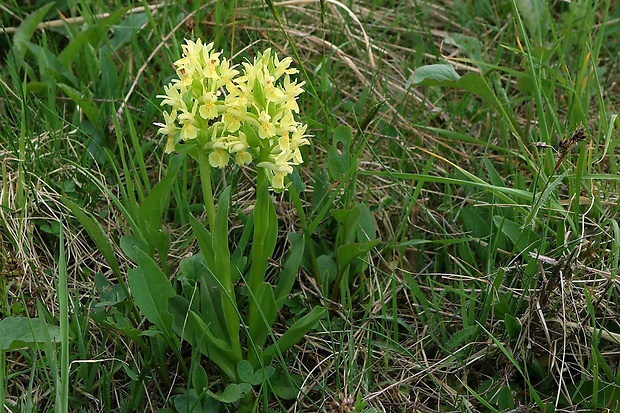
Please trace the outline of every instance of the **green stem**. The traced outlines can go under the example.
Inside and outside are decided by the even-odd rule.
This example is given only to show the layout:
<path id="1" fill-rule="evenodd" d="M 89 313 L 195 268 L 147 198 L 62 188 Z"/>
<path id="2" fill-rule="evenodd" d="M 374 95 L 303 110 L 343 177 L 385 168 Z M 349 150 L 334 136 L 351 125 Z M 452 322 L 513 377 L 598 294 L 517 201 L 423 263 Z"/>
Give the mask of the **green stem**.
<path id="1" fill-rule="evenodd" d="M 256 201 L 253 214 L 254 226 L 254 231 L 251 255 L 252 257 L 252 263 L 249 282 L 249 287 L 252 293 L 256 294 L 258 288 L 264 280 L 265 274 L 268 264 L 267 260 L 271 255 L 266 253 L 266 238 L 270 224 L 269 219 L 269 182 L 266 174 L 261 167 L 258 171 L 256 195 Z"/>
<path id="2" fill-rule="evenodd" d="M 201 183 L 203 194 L 203 199 L 206 207 L 208 227 L 210 231 L 214 231 L 216 211 L 213 195 L 211 176 L 211 166 L 208 161 L 208 157 L 201 151 L 199 158 L 199 168 L 201 179 Z"/>

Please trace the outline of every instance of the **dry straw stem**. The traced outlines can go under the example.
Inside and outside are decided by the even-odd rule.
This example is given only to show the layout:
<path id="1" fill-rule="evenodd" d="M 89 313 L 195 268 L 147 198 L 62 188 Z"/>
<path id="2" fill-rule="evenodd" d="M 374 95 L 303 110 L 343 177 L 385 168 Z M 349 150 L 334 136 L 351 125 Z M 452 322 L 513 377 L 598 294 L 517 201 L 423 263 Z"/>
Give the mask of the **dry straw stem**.
<path id="1" fill-rule="evenodd" d="M 61 19 L 53 20 L 39 23 L 36 30 L 44 30 L 57 27 L 61 27 L 67 25 L 79 25 L 87 22 L 86 18 L 82 16 L 67 18 L 63 16 Z M 142 6 L 131 9 L 126 12 L 126 15 L 140 13 L 144 12 L 147 9 L 154 11 L 166 5 L 166 2 L 162 2 L 155 5 L 151 5 L 147 7 Z M 6 34 L 15 33 L 18 29 L 18 27 L 1 28 Z M 109 17 L 111 13 L 102 13 L 94 16 L 95 20 L 100 20 Z M 4 6 L 1 7 L 6 10 Z"/>

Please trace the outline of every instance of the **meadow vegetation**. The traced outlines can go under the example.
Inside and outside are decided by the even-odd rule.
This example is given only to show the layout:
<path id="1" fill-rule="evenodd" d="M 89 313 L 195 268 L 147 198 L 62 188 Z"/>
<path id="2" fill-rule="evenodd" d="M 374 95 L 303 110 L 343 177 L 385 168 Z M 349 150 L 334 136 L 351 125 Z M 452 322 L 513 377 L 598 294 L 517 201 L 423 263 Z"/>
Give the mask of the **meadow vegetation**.
<path id="1" fill-rule="evenodd" d="M 473 1 L 339 0 L 141 2 L 133 0 L 4 1 L 0 6 L 0 404 L 5 412 L 523 412 L 620 412 L 619 197 L 620 10 L 613 1 Z M 218 116 L 240 102 L 231 80 L 209 83 L 211 106 L 195 130 L 170 128 L 168 115 L 190 101 L 162 104 L 166 86 L 184 74 L 177 71 L 185 46 L 200 39 L 237 67 L 249 99 L 249 116 L 218 123 Z M 267 75 L 249 75 L 251 63 L 264 58 Z M 252 129 L 266 119 L 279 119 L 278 130 Z M 209 140 L 224 129 L 236 136 L 217 144 Z M 275 144 L 273 134 L 290 133 L 291 139 Z M 291 92 L 293 76 L 305 92 Z M 273 86 L 289 90 L 286 102 Z M 184 88 L 206 89 L 189 79 Z M 304 163 L 276 158 L 283 152 Z M 286 58 L 291 70 L 277 66 Z"/>

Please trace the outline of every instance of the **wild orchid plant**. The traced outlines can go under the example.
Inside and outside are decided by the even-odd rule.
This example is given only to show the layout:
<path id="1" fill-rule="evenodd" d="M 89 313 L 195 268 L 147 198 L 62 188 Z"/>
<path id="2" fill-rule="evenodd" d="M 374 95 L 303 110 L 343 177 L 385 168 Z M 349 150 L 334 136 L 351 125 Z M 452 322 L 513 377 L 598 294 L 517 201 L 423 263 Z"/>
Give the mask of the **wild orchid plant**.
<path id="1" fill-rule="evenodd" d="M 187 153 L 198 163 L 207 217 L 207 226 L 192 217 L 190 222 L 202 253 L 181 261 L 176 283 L 170 283 L 162 271 L 155 267 L 155 261 L 140 252 L 133 254 L 138 267 L 129 273 L 129 283 L 137 305 L 170 343 L 178 346 L 178 338 L 188 342 L 218 366 L 231 384 L 219 399 L 228 402 L 241 399 L 239 410 L 252 410 L 253 399 L 251 386 L 265 383 L 274 372 L 270 362 L 297 343 L 325 314 L 324 307 L 318 307 L 294 322 L 277 340 L 271 329 L 292 288 L 301 263 L 305 243 L 302 235 L 290 234 L 291 246 L 285 263 L 273 283 L 265 281 L 277 240 L 278 222 L 269 191 L 281 192 L 287 189 L 286 177 L 303 161 L 300 147 L 308 145 L 307 126 L 297 120 L 299 111 L 297 98 L 303 91 L 304 82 L 297 82 L 293 77 L 298 71 L 291 67 L 292 58 L 280 59 L 269 49 L 257 55 L 252 63 L 244 62 L 240 68 L 214 50 L 213 43 L 204 44 L 199 40 L 184 43 L 182 57 L 174 63 L 178 77 L 165 87 L 162 104 L 169 107 L 164 113 L 164 123 L 156 124 L 167 138 L 165 151 Z M 240 167 L 253 164 L 257 171 L 255 204 L 251 218 L 246 221 L 246 232 L 253 231 L 249 257 L 245 258 L 243 240 L 232 257 L 229 248 L 228 230 L 230 187 L 223 190 L 215 204 L 211 168 L 224 168 L 232 162 Z"/>

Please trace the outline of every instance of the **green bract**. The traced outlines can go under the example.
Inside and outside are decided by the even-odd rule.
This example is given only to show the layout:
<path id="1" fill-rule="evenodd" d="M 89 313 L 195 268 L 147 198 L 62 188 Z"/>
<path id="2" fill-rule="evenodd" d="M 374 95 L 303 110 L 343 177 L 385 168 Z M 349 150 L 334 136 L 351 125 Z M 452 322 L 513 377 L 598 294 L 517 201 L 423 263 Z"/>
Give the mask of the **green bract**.
<path id="1" fill-rule="evenodd" d="M 281 60 L 269 49 L 255 57 L 253 63 L 243 62 L 241 70 L 236 70 L 228 59 L 220 57 L 222 52 L 213 52 L 213 42 L 206 45 L 199 39 L 195 42 L 187 40 L 183 48 L 183 57 L 174 63 L 178 77 L 165 87 L 165 94 L 157 96 L 163 99 L 161 104 L 170 106 L 169 111 L 164 111 L 164 123 L 156 123 L 160 128 L 158 132 L 167 136 L 166 153 L 174 152 L 176 143 L 196 141 L 212 167 L 224 168 L 232 157 L 237 165 L 244 165 L 253 162 L 260 168 L 265 168 L 272 188 L 276 190 L 284 190 L 284 178 L 293 171 L 292 165 L 300 165 L 303 161 L 299 147 L 309 144 L 306 125 L 297 121 L 298 107 L 297 98 L 303 91 L 304 82 L 299 83 L 290 76 L 299 72 L 290 66 L 292 59 L 288 57 Z"/>

